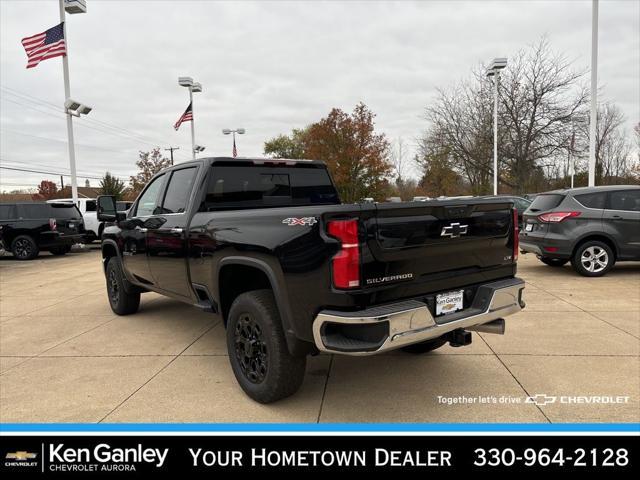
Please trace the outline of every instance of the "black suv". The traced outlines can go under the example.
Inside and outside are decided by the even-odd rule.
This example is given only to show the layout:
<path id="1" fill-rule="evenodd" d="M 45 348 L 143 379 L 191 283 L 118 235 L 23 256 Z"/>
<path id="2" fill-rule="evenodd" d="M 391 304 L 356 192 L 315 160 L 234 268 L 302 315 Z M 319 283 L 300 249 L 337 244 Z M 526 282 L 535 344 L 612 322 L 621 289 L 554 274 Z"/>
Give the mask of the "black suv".
<path id="1" fill-rule="evenodd" d="M 617 261 L 640 260 L 640 186 L 617 186 L 588 187 L 553 191 L 538 195 L 523 216 L 524 227 L 520 234 L 520 247 L 522 251 L 535 253 L 542 262 L 551 266 L 561 266 L 570 261 L 576 271 L 582 275 L 592 277 L 604 275 Z"/>
<path id="2" fill-rule="evenodd" d="M 69 252 L 73 244 L 82 242 L 84 235 L 84 227 L 82 215 L 75 205 L 67 203 L 50 203 L 33 202 L 29 203 L 0 203 L 0 250 L 5 250 L 11 251 L 16 259 L 23 260 L 29 260 L 37 257 L 39 251 L 48 251 L 55 255 L 63 255 Z"/>

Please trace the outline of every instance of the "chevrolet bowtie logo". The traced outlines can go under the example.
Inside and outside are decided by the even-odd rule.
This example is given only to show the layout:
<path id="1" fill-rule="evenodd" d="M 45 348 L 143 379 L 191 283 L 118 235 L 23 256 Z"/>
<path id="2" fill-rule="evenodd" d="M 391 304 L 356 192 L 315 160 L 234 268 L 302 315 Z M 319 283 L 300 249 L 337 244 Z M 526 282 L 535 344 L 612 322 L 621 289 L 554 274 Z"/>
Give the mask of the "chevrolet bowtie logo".
<path id="1" fill-rule="evenodd" d="M 18 451 L 14 452 L 11 452 L 7 453 L 5 458 L 8 459 L 12 459 L 22 461 L 36 458 L 37 454 L 24 451 Z"/>
<path id="2" fill-rule="evenodd" d="M 535 394 L 537 395 L 527 397 L 525 403 L 532 403 L 536 405 L 541 405 L 543 406 L 549 404 L 555 403 L 557 398 L 554 396 L 549 396 L 545 394 Z"/>
<path id="3" fill-rule="evenodd" d="M 441 233 L 441 237 L 445 237 L 456 238 L 462 235 L 467 234 L 468 229 L 468 225 L 462 225 L 456 222 L 452 223 L 448 226 L 443 227 Z"/>

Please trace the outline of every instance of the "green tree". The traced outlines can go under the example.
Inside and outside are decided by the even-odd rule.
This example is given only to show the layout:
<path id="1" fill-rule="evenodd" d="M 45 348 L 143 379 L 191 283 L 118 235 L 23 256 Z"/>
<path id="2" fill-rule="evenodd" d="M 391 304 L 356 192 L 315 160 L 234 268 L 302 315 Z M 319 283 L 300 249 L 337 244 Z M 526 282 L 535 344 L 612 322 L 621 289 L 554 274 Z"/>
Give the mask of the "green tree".
<path id="1" fill-rule="evenodd" d="M 135 197 L 139 193 L 154 175 L 161 170 L 170 166 L 171 162 L 168 158 L 163 157 L 159 147 L 157 147 L 148 152 L 139 151 L 139 160 L 135 163 L 139 170 L 137 175 L 130 177 L 130 185 L 132 193 Z"/>
<path id="2" fill-rule="evenodd" d="M 104 176 L 100 181 L 101 193 L 104 195 L 114 195 L 116 198 L 116 200 L 121 200 L 126 187 L 124 182 L 107 171 Z"/>
<path id="3" fill-rule="evenodd" d="M 264 149 L 264 153 L 274 158 L 299 159 L 305 159 L 305 140 L 308 130 L 309 129 L 293 129 L 291 135 L 280 135 L 265 142 Z"/>

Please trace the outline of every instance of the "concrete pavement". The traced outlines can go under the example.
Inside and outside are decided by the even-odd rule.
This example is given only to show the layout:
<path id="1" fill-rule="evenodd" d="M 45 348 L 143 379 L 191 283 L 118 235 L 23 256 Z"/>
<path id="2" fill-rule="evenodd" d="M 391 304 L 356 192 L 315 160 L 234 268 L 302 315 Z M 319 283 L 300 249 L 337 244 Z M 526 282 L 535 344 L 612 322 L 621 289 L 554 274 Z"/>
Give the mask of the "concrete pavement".
<path id="1" fill-rule="evenodd" d="M 397 351 L 374 357 L 317 356 L 309 359 L 304 385 L 297 395 L 272 405 L 261 405 L 247 398 L 235 382 L 227 357 L 222 324 L 212 316 L 193 307 L 152 294 L 144 294 L 139 314 L 118 318 L 109 308 L 98 250 L 94 249 L 59 257 L 44 254 L 33 262 L 18 262 L 7 256 L 0 258 L 0 422 L 640 422 L 640 263 L 620 263 L 606 277 L 591 279 L 578 276 L 568 267 L 554 268 L 543 265 L 531 255 L 520 256 L 519 275 L 527 281 L 525 311 L 508 318 L 506 335 L 475 334 L 472 346 L 455 349 L 448 346 L 421 357 Z M 616 398 L 618 403 L 601 403 Z"/>

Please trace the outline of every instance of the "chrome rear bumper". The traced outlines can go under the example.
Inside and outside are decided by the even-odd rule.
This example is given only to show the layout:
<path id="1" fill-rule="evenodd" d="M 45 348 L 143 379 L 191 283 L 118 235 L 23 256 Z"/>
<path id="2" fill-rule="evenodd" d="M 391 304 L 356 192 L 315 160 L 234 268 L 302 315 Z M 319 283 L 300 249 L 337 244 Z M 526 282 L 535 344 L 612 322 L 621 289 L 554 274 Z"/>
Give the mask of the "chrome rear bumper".
<path id="1" fill-rule="evenodd" d="M 485 324 L 518 312 L 523 308 L 522 291 L 526 285 L 519 277 L 490 283 L 479 287 L 472 305 L 464 310 L 443 316 L 434 318 L 426 304 L 418 300 L 410 300 L 371 308 L 356 312 L 346 312 L 327 310 L 321 311 L 316 317 L 313 323 L 313 334 L 316 347 L 323 352 L 353 355 L 370 355 L 435 338 L 457 329 L 471 329 L 475 326 Z M 348 325 L 351 330 L 346 333 L 340 333 L 340 325 Z"/>

